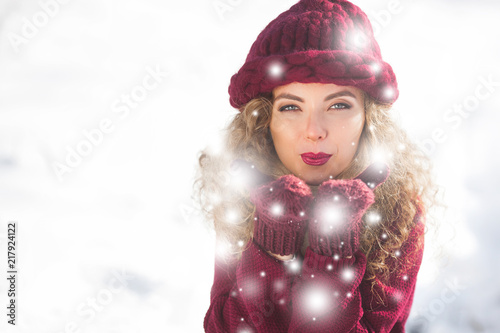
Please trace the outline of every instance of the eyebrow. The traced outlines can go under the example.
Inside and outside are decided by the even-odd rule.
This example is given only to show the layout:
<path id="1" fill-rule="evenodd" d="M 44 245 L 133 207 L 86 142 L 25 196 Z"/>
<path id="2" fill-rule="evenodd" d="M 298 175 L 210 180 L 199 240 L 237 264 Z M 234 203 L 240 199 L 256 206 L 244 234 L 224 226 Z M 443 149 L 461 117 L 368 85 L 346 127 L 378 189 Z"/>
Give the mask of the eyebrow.
<path id="1" fill-rule="evenodd" d="M 325 97 L 324 101 L 327 101 L 331 99 L 339 97 L 346 96 L 352 97 L 356 99 L 356 96 L 352 93 L 348 91 L 341 91 L 331 94 L 326 97 Z M 304 101 L 303 99 L 299 97 L 292 94 L 284 93 L 278 96 L 273 100 L 276 101 L 279 99 L 285 98 L 298 101 L 303 103 Z"/>

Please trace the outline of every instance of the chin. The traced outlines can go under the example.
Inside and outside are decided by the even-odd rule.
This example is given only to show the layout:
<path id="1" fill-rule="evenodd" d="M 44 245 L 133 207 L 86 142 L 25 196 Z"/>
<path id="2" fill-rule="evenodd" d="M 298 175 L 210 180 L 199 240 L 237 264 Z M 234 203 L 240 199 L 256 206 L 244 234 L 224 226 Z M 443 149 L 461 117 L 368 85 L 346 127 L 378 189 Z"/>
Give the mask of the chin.
<path id="1" fill-rule="evenodd" d="M 322 174 L 317 174 L 305 173 L 299 177 L 305 181 L 307 185 L 312 186 L 317 186 L 321 184 L 323 182 L 329 179 L 329 176 L 326 176 Z"/>
<path id="2" fill-rule="evenodd" d="M 311 181 L 313 182 L 306 181 L 306 184 L 311 187 L 315 186 L 314 187 L 320 186 L 319 185 L 323 182 L 321 181 Z"/>
<path id="3" fill-rule="evenodd" d="M 327 180 L 334 179 L 329 177 L 335 175 L 331 172 L 333 167 L 324 165 L 325 168 L 319 167 L 312 167 L 308 165 L 302 166 L 296 168 L 294 172 L 292 169 L 292 173 L 297 177 L 305 181 L 306 184 L 312 186 L 317 186 Z"/>

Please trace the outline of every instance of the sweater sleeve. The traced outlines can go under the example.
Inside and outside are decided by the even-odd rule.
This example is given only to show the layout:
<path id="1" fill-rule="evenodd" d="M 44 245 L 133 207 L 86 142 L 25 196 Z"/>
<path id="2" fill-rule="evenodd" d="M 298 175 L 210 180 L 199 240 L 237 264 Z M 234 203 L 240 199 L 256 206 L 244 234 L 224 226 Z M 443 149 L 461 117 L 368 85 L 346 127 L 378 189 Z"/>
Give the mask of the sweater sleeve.
<path id="1" fill-rule="evenodd" d="M 291 291 L 292 281 L 295 274 L 286 264 L 272 257 L 252 241 L 249 248 L 244 251 L 240 260 L 232 264 L 228 264 L 216 258 L 214 276 L 214 281 L 211 291 L 211 303 L 204 320 L 204 328 L 206 332 L 286 332 L 291 316 L 290 311 Z"/>
<path id="2" fill-rule="evenodd" d="M 419 240 L 424 231 L 424 223 L 420 222 L 421 214 L 419 209 L 414 220 L 414 226 L 407 240 L 397 252 L 398 260 L 407 260 L 411 262 L 407 271 L 397 270 L 391 274 L 386 284 L 377 279 L 373 289 L 370 281 L 363 281 L 367 262 L 366 256 L 359 250 L 355 250 L 352 258 L 341 258 L 320 255 L 307 248 L 301 274 L 295 281 L 292 290 L 292 316 L 288 332 L 375 332 L 379 333 L 388 332 L 405 332 L 404 326 L 409 315 L 412 303 L 418 273 L 422 259 L 423 251 L 423 245 L 416 251 L 410 251 Z M 384 301 L 378 304 L 376 295 L 380 295 Z"/>

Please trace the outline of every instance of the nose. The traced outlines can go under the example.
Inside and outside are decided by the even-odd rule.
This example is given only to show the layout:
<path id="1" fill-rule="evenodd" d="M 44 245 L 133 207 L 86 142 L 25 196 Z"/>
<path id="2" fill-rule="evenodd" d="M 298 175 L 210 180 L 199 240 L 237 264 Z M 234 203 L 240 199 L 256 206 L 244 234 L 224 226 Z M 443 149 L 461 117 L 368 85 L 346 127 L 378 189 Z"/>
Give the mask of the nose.
<path id="1" fill-rule="evenodd" d="M 308 117 L 306 124 L 306 129 L 305 131 L 306 139 L 315 142 L 323 139 L 327 136 L 327 132 L 324 120 L 320 113 L 312 112 Z"/>

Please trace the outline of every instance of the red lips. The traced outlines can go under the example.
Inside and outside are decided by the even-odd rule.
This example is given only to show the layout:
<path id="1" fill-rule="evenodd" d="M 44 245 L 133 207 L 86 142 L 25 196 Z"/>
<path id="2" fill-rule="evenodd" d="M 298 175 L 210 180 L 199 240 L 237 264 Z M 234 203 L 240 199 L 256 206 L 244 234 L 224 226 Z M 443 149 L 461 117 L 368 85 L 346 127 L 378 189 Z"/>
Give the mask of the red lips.
<path id="1" fill-rule="evenodd" d="M 311 152 L 307 153 L 301 154 L 302 159 L 306 164 L 315 166 L 319 166 L 325 164 L 329 160 L 332 155 L 333 154 L 328 154 L 321 152 L 317 153 L 317 154 Z"/>

